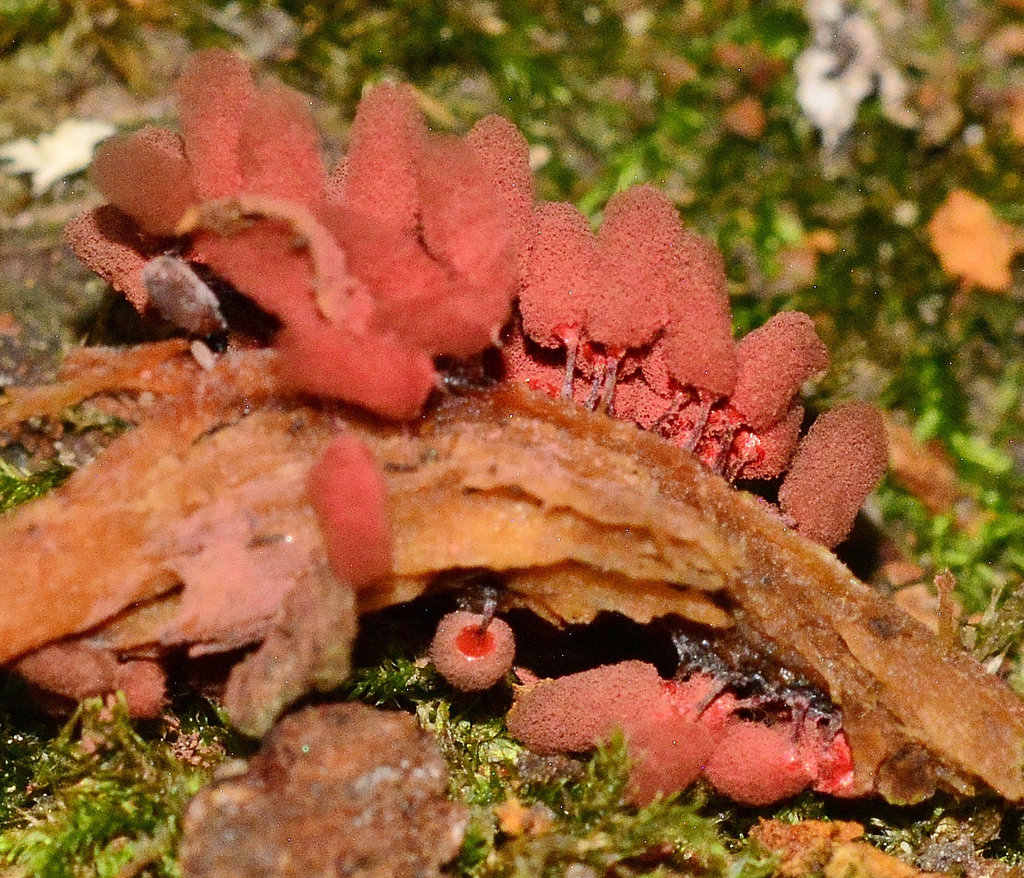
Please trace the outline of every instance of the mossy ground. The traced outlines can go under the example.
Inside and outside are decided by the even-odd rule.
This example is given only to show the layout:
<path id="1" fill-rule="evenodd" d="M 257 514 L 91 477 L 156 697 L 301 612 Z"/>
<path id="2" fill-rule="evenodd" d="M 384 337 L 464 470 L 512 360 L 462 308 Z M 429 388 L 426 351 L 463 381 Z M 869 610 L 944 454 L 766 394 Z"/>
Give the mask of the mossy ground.
<path id="1" fill-rule="evenodd" d="M 891 476 L 867 507 L 870 555 L 857 559 L 857 571 L 885 585 L 881 560 L 904 559 L 928 574 L 948 566 L 970 617 L 970 645 L 1024 691 L 1020 644 L 1024 638 L 1024 314 L 1024 280 L 1016 266 L 1010 289 L 996 293 L 961 285 L 943 271 L 929 243 L 927 221 L 952 188 L 969 189 L 1018 230 L 1024 225 L 1024 165 L 1012 108 L 1024 106 L 1024 57 L 1019 2 L 863 6 L 881 37 L 882 51 L 907 82 L 911 124 L 897 125 L 874 96 L 862 103 L 851 133 L 829 154 L 796 101 L 795 59 L 811 38 L 803 4 L 789 1 L 608 2 L 215 2 L 0 0 L 0 141 L 43 134 L 67 116 L 104 118 L 125 129 L 171 116 L 166 91 L 188 50 L 214 44 L 230 47 L 310 95 L 327 144 L 340 143 L 364 85 L 389 76 L 413 82 L 434 127 L 461 131 L 486 112 L 500 112 L 519 124 L 531 144 L 542 197 L 573 200 L 597 219 L 609 194 L 632 182 L 653 181 L 673 196 L 689 224 L 718 241 L 725 256 L 738 332 L 748 330 L 782 307 L 810 312 L 833 353 L 833 368 L 811 395 L 822 408 L 853 395 L 876 402 L 952 467 L 961 500 L 940 512 Z M 504 737 L 493 706 L 450 700 L 405 657 L 361 672 L 362 698 L 379 698 L 390 685 L 438 732 L 452 761 L 456 786 L 481 810 L 456 871 L 468 875 L 543 875 L 576 859 L 605 874 L 645 874 L 628 855 L 631 833 L 656 834 L 674 820 L 697 860 L 659 865 L 664 871 L 737 872 L 764 868 L 741 840 L 746 818 L 688 798 L 628 817 L 617 808 L 615 747 L 596 756 L 573 794 L 557 782 L 534 788 L 517 778 L 515 745 Z M 19 709 L 21 694 L 9 682 L 0 706 L 2 792 L 0 859 L 20 874 L 174 874 L 173 845 L 181 803 L 210 766 L 184 766 L 168 743 L 167 725 L 135 732 L 94 704 L 63 732 Z M 16 345 L 0 331 L 0 365 L 6 378 L 44 375 L 64 345 L 113 326 L 101 287 L 64 252 L 58 236 L 63 222 L 97 197 L 82 174 L 33 197 L 26 177 L 0 174 L 0 308 L 23 326 Z M 1012 860 L 1020 858 L 1022 815 L 997 808 L 1003 830 L 977 829 L 994 804 L 909 811 L 853 810 L 890 847 L 911 859 L 938 827 L 953 822 L 973 844 Z M 559 814 L 547 840 L 497 833 L 493 805 L 512 796 Z M 31 475 L 7 464 L 0 472 L 0 510 L 57 482 L 64 473 L 56 466 Z M 192 706 L 177 719 L 219 737 L 213 713 Z M 105 723 L 101 748 L 85 754 L 76 742 L 91 723 Z M 833 804 L 808 799 L 790 814 L 838 814 Z M 72 869 L 47 872 L 46 851 L 60 851 Z M 614 867 L 592 840 L 599 836 L 619 852 Z M 140 807 L 140 791 L 160 793 L 152 807 Z M 761 120 L 729 116 L 741 104 Z"/>

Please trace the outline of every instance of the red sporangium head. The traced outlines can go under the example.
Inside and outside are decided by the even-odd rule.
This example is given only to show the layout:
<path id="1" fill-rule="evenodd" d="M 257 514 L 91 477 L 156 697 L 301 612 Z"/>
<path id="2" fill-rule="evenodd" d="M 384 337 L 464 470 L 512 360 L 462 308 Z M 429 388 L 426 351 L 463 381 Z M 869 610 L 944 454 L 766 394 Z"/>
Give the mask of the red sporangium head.
<path id="1" fill-rule="evenodd" d="M 481 691 L 498 683 L 511 669 L 515 651 L 514 636 L 510 627 L 501 619 L 467 611 L 457 611 L 445 615 L 439 623 L 430 648 L 430 656 L 438 672 L 453 686 L 462 691 Z"/>

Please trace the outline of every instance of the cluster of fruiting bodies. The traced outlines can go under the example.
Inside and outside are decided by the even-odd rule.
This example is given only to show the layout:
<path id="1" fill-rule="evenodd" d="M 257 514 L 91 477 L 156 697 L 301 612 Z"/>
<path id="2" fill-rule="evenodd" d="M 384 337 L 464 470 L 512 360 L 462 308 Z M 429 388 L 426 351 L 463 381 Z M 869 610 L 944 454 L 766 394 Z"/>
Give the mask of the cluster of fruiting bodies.
<path id="1" fill-rule="evenodd" d="M 806 691 L 795 688 L 738 696 L 730 674 L 709 668 L 682 668 L 674 679 L 663 679 L 653 665 L 633 659 L 552 679 L 538 679 L 523 669 L 516 671 L 522 680 L 507 722 L 511 734 L 539 754 L 578 753 L 589 751 L 619 731 L 624 735 L 631 763 L 630 797 L 639 804 L 686 789 L 700 778 L 734 801 L 755 806 L 774 803 L 809 788 L 840 797 L 851 788 L 854 780 L 852 753 L 834 710 L 821 710 Z M 489 688 L 508 676 L 513 667 L 514 639 L 508 624 L 493 615 L 493 609 L 481 613 L 459 610 L 442 617 L 429 652 L 436 669 L 457 689 L 469 692 Z"/>
<path id="2" fill-rule="evenodd" d="M 833 547 L 847 535 L 860 504 L 884 471 L 885 453 L 879 416 L 868 406 L 856 403 L 838 407 L 820 418 L 801 442 L 804 409 L 798 396 L 803 383 L 826 370 L 830 358 L 808 314 L 783 312 L 735 343 L 721 257 L 710 242 L 685 228 L 669 198 L 651 186 L 641 184 L 611 197 L 597 234 L 579 210 L 566 203 L 547 203 L 534 207 L 528 248 L 522 253 L 517 321 L 507 330 L 504 357 L 508 376 L 554 396 L 562 396 L 659 434 L 696 454 L 708 467 L 729 479 L 772 479 L 786 473 L 779 491 L 779 508 L 789 522 L 810 538 Z"/>
<path id="3" fill-rule="evenodd" d="M 177 87 L 180 133 L 151 126 L 103 145 L 92 173 L 108 203 L 72 221 L 66 235 L 81 259 L 144 311 L 157 310 L 194 334 L 225 325 L 204 285 L 177 277 L 194 266 L 228 284 L 273 318 L 276 380 L 282 390 L 350 403 L 392 420 L 412 420 L 439 385 L 438 358 L 471 358 L 497 344 L 502 351 L 506 378 L 630 421 L 680 444 L 729 479 L 773 479 L 786 472 L 779 491 L 779 513 L 809 538 L 833 546 L 847 534 L 858 508 L 885 468 L 885 447 L 879 414 L 857 402 L 822 415 L 802 439 L 801 385 L 827 367 L 828 355 L 807 314 L 783 313 L 735 343 L 721 258 L 712 244 L 684 227 L 671 201 L 651 186 L 632 187 L 609 200 L 598 232 L 574 206 L 535 199 L 527 143 L 513 124 L 495 115 L 482 120 L 463 138 L 429 131 L 411 87 L 380 84 L 365 95 L 354 118 L 347 154 L 325 175 L 306 99 L 277 83 L 257 84 L 246 65 L 230 53 L 213 50 L 192 57 Z M 671 739 L 688 742 L 675 757 L 677 786 L 700 773 L 732 796 L 758 802 L 769 794 L 742 791 L 755 780 L 735 767 L 753 760 L 776 766 L 760 776 L 775 798 L 805 786 L 841 791 L 843 738 L 807 712 L 788 706 L 785 722 L 744 719 L 751 707 L 703 676 L 662 682 L 634 663 L 535 686 L 519 700 L 512 727 L 541 750 L 592 746 L 616 713 L 643 765 L 654 765 Z M 368 450 L 354 436 L 342 432 L 310 474 L 309 493 L 322 525 L 331 563 L 339 577 L 357 588 L 390 574 L 392 546 L 384 483 Z M 439 631 L 435 659 L 457 686 L 463 673 L 493 685 L 511 662 L 511 639 L 489 618 Z M 547 692 L 548 710 L 578 688 L 592 694 L 591 732 L 568 747 L 529 729 L 527 706 Z M 634 680 L 625 714 L 615 680 Z M 506 640 L 508 653 L 482 675 L 479 671 Z M 642 798 L 652 791 L 651 781 L 637 779 Z"/>

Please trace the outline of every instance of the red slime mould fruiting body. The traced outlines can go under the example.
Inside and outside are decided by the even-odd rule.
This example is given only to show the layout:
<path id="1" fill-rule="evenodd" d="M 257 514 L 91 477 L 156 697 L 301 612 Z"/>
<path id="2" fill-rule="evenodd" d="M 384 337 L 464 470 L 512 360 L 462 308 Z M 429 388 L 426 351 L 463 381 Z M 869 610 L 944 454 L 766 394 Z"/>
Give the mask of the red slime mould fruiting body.
<path id="1" fill-rule="evenodd" d="M 425 125 L 417 106 L 411 86 L 384 83 L 370 90 L 361 101 L 352 125 L 338 201 L 346 204 L 354 211 L 386 227 L 408 233 L 415 232 L 417 221 L 418 190 L 414 157 L 418 143 L 425 133 Z"/>
<path id="2" fill-rule="evenodd" d="M 642 348 L 650 344 L 668 323 L 683 272 L 678 244 L 683 231 L 681 221 L 673 205 L 665 195 L 647 184 L 619 192 L 609 200 L 597 237 L 601 282 L 595 286 L 586 311 L 586 330 L 590 339 L 610 352 Z"/>
<path id="3" fill-rule="evenodd" d="M 619 729 L 624 733 L 631 761 L 631 796 L 638 804 L 685 789 L 701 776 L 724 795 L 742 804 L 763 805 L 782 800 L 808 788 L 841 796 L 853 785 L 853 765 L 848 742 L 832 716 L 826 718 L 798 698 L 764 719 L 753 719 L 755 701 L 738 698 L 726 689 L 726 682 L 709 673 L 695 674 L 686 679 L 662 680 L 653 666 L 636 660 L 532 684 L 520 692 L 508 718 L 510 733 L 539 753 L 587 751 Z"/>
<path id="4" fill-rule="evenodd" d="M 57 641 L 30 653 L 14 665 L 19 674 L 42 692 L 68 699 L 75 702 L 119 690 L 124 694 L 126 704 L 133 717 L 152 719 L 160 717 L 166 708 L 166 674 L 158 661 L 147 659 L 119 660 L 109 651 L 93 647 L 81 642 Z"/>
<path id="5" fill-rule="evenodd" d="M 829 546 L 844 538 L 863 499 L 880 477 L 885 455 L 880 417 L 856 406 L 823 416 L 800 443 L 802 383 L 825 369 L 829 358 L 807 314 L 783 314 L 734 343 L 722 256 L 713 244 L 686 228 L 669 199 L 649 185 L 633 187 L 611 197 L 597 233 L 575 206 L 536 201 L 526 140 L 508 120 L 488 116 L 462 138 L 429 131 L 411 86 L 381 85 L 367 92 L 356 111 L 347 154 L 325 175 L 307 100 L 277 83 L 257 83 L 242 60 L 216 48 L 192 56 L 177 86 L 180 133 L 154 126 L 104 144 L 94 163 L 93 178 L 108 202 L 70 223 L 65 235 L 81 259 L 144 311 L 157 309 L 190 333 L 225 333 L 218 308 L 194 284 L 170 282 L 169 272 L 200 271 L 233 288 L 273 318 L 273 388 L 341 401 L 398 422 L 413 420 L 440 383 L 435 358 L 474 358 L 503 337 L 506 378 L 635 423 L 690 451 L 726 479 L 786 477 L 779 493 L 782 512 L 802 533 Z M 700 776 L 739 800 L 759 805 L 808 787 L 841 794 L 852 770 L 844 735 L 819 716 L 795 703 L 765 717 L 728 693 L 727 681 L 705 672 L 667 682 L 644 662 L 627 662 L 535 685 L 521 694 L 508 719 L 512 731 L 540 752 L 584 751 L 621 727 L 633 758 L 632 793 L 638 802 L 685 787 Z M 308 491 L 335 575 L 356 589 L 390 574 L 393 542 L 383 479 L 363 442 L 342 433 L 308 474 Z M 508 672 L 514 655 L 513 633 L 502 620 L 460 612 L 443 618 L 430 653 L 440 673 L 459 689 L 474 691 L 497 684 Z"/>
<path id="6" fill-rule="evenodd" d="M 410 87 L 385 85 L 370 90 L 356 112 L 348 155 L 326 176 L 320 159 L 319 139 L 304 97 L 274 82 L 256 84 L 247 65 L 231 53 L 215 49 L 197 53 L 188 62 L 176 89 L 181 133 L 154 126 L 104 144 L 94 161 L 93 178 L 108 203 L 70 223 L 66 235 L 78 255 L 143 311 L 157 305 L 162 314 L 187 313 L 186 303 L 152 300 L 142 272 L 149 261 L 168 252 L 187 264 L 200 264 L 277 319 L 275 378 L 281 388 L 349 402 L 396 421 L 414 418 L 439 383 L 434 356 L 471 357 L 494 343 L 509 315 L 532 212 L 533 193 L 525 141 L 510 123 L 486 119 L 470 138 L 429 133 Z M 309 481 L 336 571 L 353 583 L 367 577 L 390 551 L 389 523 L 369 472 L 374 465 L 354 450 L 355 439 L 341 439 Z"/>
<path id="7" fill-rule="evenodd" d="M 465 692 L 474 692 L 490 688 L 506 677 L 512 667 L 515 651 L 514 634 L 506 622 L 492 615 L 462 611 L 445 614 L 439 623 L 430 648 L 430 657 L 437 671 L 455 688 Z"/>
<path id="8" fill-rule="evenodd" d="M 140 312 L 148 306 L 149 295 L 141 273 L 150 259 L 160 254 L 161 250 L 158 242 L 142 236 L 131 218 L 110 204 L 106 204 L 78 215 L 64 228 L 64 236 L 80 260 L 125 297 Z"/>
<path id="9" fill-rule="evenodd" d="M 522 273 L 518 304 L 519 319 L 505 335 L 505 377 L 612 414 L 662 436 L 697 455 L 705 465 L 729 479 L 773 479 L 786 472 L 797 450 L 804 413 L 798 396 L 803 383 L 826 370 L 830 358 L 808 314 L 784 311 L 734 344 L 722 261 L 714 246 L 685 228 L 670 201 L 647 185 L 617 193 L 610 201 L 596 236 L 581 213 L 569 204 L 542 204 L 534 209 L 531 245 Z M 795 486 L 786 492 L 791 520 L 809 537 L 832 547 L 848 533 L 857 509 L 882 475 L 875 462 L 884 455 L 884 434 L 876 417 L 857 426 L 843 418 L 811 436 Z M 829 479 L 813 450 L 825 438 L 837 460 L 850 444 L 853 457 L 839 465 L 824 494 L 838 499 L 809 504 L 801 484 Z"/>
<path id="10" fill-rule="evenodd" d="M 764 325 L 745 336 L 737 346 L 738 371 L 736 385 L 731 396 L 731 403 L 742 415 L 745 423 L 755 430 L 765 430 L 784 419 L 805 381 L 828 369 L 829 361 L 828 351 L 816 332 L 811 318 L 802 312 L 783 312 L 773 316 Z"/>
<path id="11" fill-rule="evenodd" d="M 606 738 L 625 717 L 635 717 L 646 713 L 659 700 L 662 681 L 655 668 L 647 663 L 633 660 L 606 666 L 553 679 L 544 679 L 520 692 L 508 716 L 508 728 L 512 735 L 540 754 L 575 753 L 587 751 Z"/>
<path id="12" fill-rule="evenodd" d="M 889 461 L 884 423 L 878 410 L 864 403 L 856 402 L 840 406 L 820 416 L 799 444 L 791 466 L 779 490 L 779 503 L 783 513 L 794 519 L 796 529 L 809 538 L 828 546 L 835 546 L 848 535 L 862 501 L 883 476 Z"/>
<path id="13" fill-rule="evenodd" d="M 312 504 L 320 520 L 324 532 L 328 557 L 336 575 L 344 582 L 357 587 L 389 575 L 392 569 L 392 541 L 384 480 L 371 454 L 363 442 L 353 437 L 342 434 L 333 441 L 309 473 L 307 484 Z"/>
<path id="14" fill-rule="evenodd" d="M 131 135 L 112 139 L 99 150 L 92 166 L 93 179 L 111 204 L 132 218 L 145 233 L 157 237 L 174 236 L 177 223 L 196 197 L 182 138 L 168 129 L 147 126 Z M 125 168 L 130 168 L 132 173 L 124 173 Z"/>
<path id="15" fill-rule="evenodd" d="M 507 225 L 513 235 L 518 274 L 522 275 L 532 242 L 535 194 L 532 173 L 529 162 L 530 156 L 529 144 L 515 125 L 509 120 L 497 115 L 490 115 L 478 121 L 464 138 L 483 165 L 491 185 L 505 205 Z"/>
<path id="16" fill-rule="evenodd" d="M 93 178 L 109 202 L 69 224 L 66 235 L 79 256 L 144 311 L 153 303 L 141 273 L 147 262 L 168 250 L 187 263 L 201 263 L 277 319 L 278 379 L 284 388 L 356 404 L 396 421 L 414 418 L 438 384 L 434 357 L 473 358 L 497 340 L 504 325 L 506 377 L 635 422 L 689 450 L 728 479 L 775 478 L 786 471 L 797 446 L 803 411 L 797 398 L 801 383 L 826 368 L 828 357 L 809 317 L 798 313 L 780 314 L 735 344 L 721 255 L 711 243 L 685 227 L 670 200 L 648 184 L 612 196 L 596 234 L 575 206 L 536 201 L 526 141 L 509 121 L 488 116 L 462 138 L 429 131 L 410 86 L 384 84 L 369 91 L 355 112 L 348 152 L 328 176 L 321 165 L 318 137 L 304 97 L 276 83 L 256 83 L 247 65 L 226 51 L 210 50 L 192 56 L 177 86 L 180 133 L 152 126 L 105 143 L 94 161 Z M 877 418 L 858 425 L 841 419 L 811 434 L 797 457 L 804 461 L 783 492 L 785 511 L 803 532 L 829 546 L 842 537 L 873 482 L 863 425 L 875 431 Z M 812 502 L 818 483 L 839 499 Z M 835 449 L 830 460 L 819 460 L 823 441 Z M 161 313 L 180 313 L 174 302 L 160 301 Z M 518 296 L 518 319 L 507 323 Z"/>
<path id="17" fill-rule="evenodd" d="M 598 261 L 597 241 L 586 218 L 572 205 L 565 203 L 547 203 L 536 207 L 533 218 L 535 235 L 523 273 L 519 302 L 523 332 L 532 341 L 544 348 L 565 348 L 567 357 L 566 376 L 570 383 L 575 376 L 574 363 L 578 347 L 584 337 L 584 329 L 593 289 L 597 283 Z"/>
<path id="18" fill-rule="evenodd" d="M 714 788 L 734 801 L 752 805 L 766 805 L 792 796 L 808 788 L 842 797 L 852 786 L 854 776 L 852 756 L 846 736 L 835 726 L 835 717 L 825 718 L 798 700 L 790 703 L 788 714 L 765 721 L 739 718 L 736 714 L 744 708 L 746 702 L 724 692 L 709 709 L 726 714 L 729 718 L 703 768 L 704 776 Z"/>
<path id="19" fill-rule="evenodd" d="M 239 156 L 242 128 L 255 87 L 249 68 L 232 54 L 219 49 L 193 54 L 177 84 L 177 105 L 180 126 L 185 140 L 185 151 L 191 167 L 195 172 L 194 185 L 203 199 L 226 197 L 240 191 L 244 181 Z"/>
<path id="20" fill-rule="evenodd" d="M 169 247 L 189 261 L 202 263 L 280 321 L 281 380 L 292 388 L 361 405 L 389 418 L 412 418 L 437 383 L 431 361 L 436 355 L 470 357 L 493 343 L 506 320 L 516 291 L 519 251 L 528 235 L 507 217 L 512 201 L 521 215 L 530 168 L 519 136 L 507 126 L 490 121 L 472 140 L 429 133 L 409 87 L 385 85 L 371 91 L 357 109 L 348 155 L 328 177 L 319 157 L 319 140 L 304 97 L 276 83 L 256 84 L 247 66 L 230 53 L 210 49 L 191 58 L 178 85 L 180 133 L 151 127 L 103 145 L 94 164 L 94 179 L 110 203 L 67 229 L 70 243 L 84 260 L 130 296 L 141 311 L 150 303 L 138 276 L 144 262 Z M 500 157 L 501 173 L 519 182 L 500 187 L 487 157 Z"/>
<path id="21" fill-rule="evenodd" d="M 711 675 L 697 674 L 685 680 L 660 680 L 658 692 L 633 717 L 611 720 L 610 725 L 621 726 L 626 736 L 631 763 L 630 786 L 632 799 L 639 803 L 647 803 L 659 795 L 668 795 L 687 788 L 699 778 L 706 762 L 713 752 L 728 718 L 724 713 L 708 709 L 721 685 Z"/>

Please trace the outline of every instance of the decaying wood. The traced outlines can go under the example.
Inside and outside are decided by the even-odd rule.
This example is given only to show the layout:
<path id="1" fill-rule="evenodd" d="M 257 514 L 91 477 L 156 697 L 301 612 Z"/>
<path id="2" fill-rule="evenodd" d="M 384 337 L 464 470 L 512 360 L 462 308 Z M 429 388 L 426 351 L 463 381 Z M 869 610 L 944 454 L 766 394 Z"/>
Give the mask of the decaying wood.
<path id="1" fill-rule="evenodd" d="M 323 546 L 304 488 L 307 472 L 335 431 L 343 426 L 361 435 L 370 445 L 388 478 L 395 535 L 395 581 L 359 595 L 363 612 L 417 596 L 443 571 L 489 569 L 536 581 L 536 601 L 525 587 L 518 600 L 559 621 L 586 621 L 602 610 L 618 610 L 646 620 L 672 611 L 716 627 L 731 624 L 728 615 L 700 592 L 723 587 L 738 559 L 725 541 L 684 504 L 662 501 L 655 482 L 623 453 L 604 458 L 604 474 L 578 472 L 550 448 L 547 468 L 529 459 L 532 450 L 507 443 L 495 465 L 493 425 L 470 441 L 470 433 L 452 443 L 439 433 L 421 436 L 351 415 L 343 424 L 325 410 L 295 405 L 283 409 L 269 404 L 242 417 L 253 397 L 235 398 L 225 390 L 177 400 L 106 450 L 92 466 L 76 473 L 62 489 L 7 518 L 0 536 L 0 596 L 41 595 L 45 598 L 0 621 L 0 664 L 66 635 L 89 631 L 89 645 L 138 654 L 186 644 L 194 655 L 259 640 L 287 590 L 310 564 L 323 560 Z M 59 593 L 61 614 L 50 611 Z M 560 595 L 552 585 L 564 573 Z"/>
<path id="2" fill-rule="evenodd" d="M 234 726 L 244 733 L 257 738 L 267 733 L 287 706 L 312 691 L 327 692 L 340 686 L 349 676 L 351 645 L 356 634 L 357 613 L 353 591 L 337 581 L 325 563 L 311 568 L 287 593 L 260 647 L 236 665 L 228 678 L 223 700 Z"/>
<path id="3" fill-rule="evenodd" d="M 516 391 L 475 399 L 452 398 L 412 435 L 375 436 L 367 438 L 387 476 L 393 507 L 397 588 L 405 578 L 429 582 L 439 571 L 483 569 L 507 574 L 513 599 L 559 622 L 587 622 L 602 610 L 622 612 L 642 622 L 672 612 L 722 628 L 732 621 L 709 596 L 738 575 L 742 557 L 727 535 L 720 532 L 681 494 L 669 494 L 653 472 L 640 465 L 627 442 L 616 449 L 602 445 L 602 435 L 573 431 L 588 420 L 575 421 L 576 410 L 538 397 L 542 409 L 531 409 L 533 393 Z M 392 598 L 384 591 L 363 596 L 363 608 L 373 608 Z M 697 473 L 700 464 L 686 456 L 684 467 Z M 545 420 L 546 415 L 568 414 L 566 423 Z M 640 435 L 636 429 L 623 424 L 630 438 Z M 609 418 L 595 418 L 603 426 L 615 426 Z"/>
<path id="4" fill-rule="evenodd" d="M 234 878 L 251 874 L 279 878 L 334 875 L 352 878 L 442 878 L 444 864 L 456 856 L 468 822 L 468 808 L 446 796 L 447 769 L 436 739 L 409 714 L 396 711 L 379 711 L 361 704 L 347 703 L 312 706 L 297 711 L 278 724 L 249 762 L 245 772 L 216 780 L 192 799 L 184 819 L 180 856 L 181 873 L 189 878 Z"/>
<path id="5" fill-rule="evenodd" d="M 893 801 L 916 800 L 940 784 L 968 791 L 979 779 L 1010 800 L 1024 800 L 1024 705 L 1010 689 L 966 655 L 945 656 L 930 632 L 850 574 L 831 553 L 789 531 L 759 500 L 734 490 L 680 449 L 628 425 L 514 388 L 476 396 L 446 398 L 417 428 L 397 427 L 265 398 L 258 408 L 225 390 L 171 403 L 161 415 L 123 438 L 55 493 L 7 517 L 0 529 L 0 597 L 13 611 L 0 616 L 0 660 L 5 663 L 41 645 L 71 634 L 129 655 L 184 643 L 201 652 L 264 637 L 286 589 L 311 565 L 322 563 L 322 544 L 304 494 L 305 473 L 335 430 L 350 429 L 366 439 L 387 477 L 395 527 L 395 577 L 358 595 L 362 611 L 415 597 L 442 574 L 483 569 L 500 572 L 514 601 L 557 621 L 586 621 L 602 610 L 618 610 L 641 621 L 672 613 L 712 627 L 730 626 L 772 658 L 815 681 L 840 707 L 855 758 L 858 792 L 878 791 Z M 268 581 L 265 563 L 275 558 L 285 585 L 257 608 L 251 589 Z"/>
<path id="6" fill-rule="evenodd" d="M 1008 799 L 1024 798 L 1024 702 L 965 653 L 947 657 L 931 632 L 855 577 L 829 551 L 793 533 L 754 497 L 734 490 L 677 448 L 635 428 L 515 390 L 453 403 L 435 418 L 424 437 L 436 453 L 433 466 L 448 447 L 491 441 L 490 455 L 498 457 L 497 437 L 511 446 L 540 462 L 548 460 L 573 468 L 574 489 L 562 495 L 568 503 L 590 479 L 609 489 L 602 477 L 628 456 L 644 487 L 633 499 L 645 511 L 649 485 L 658 485 L 659 501 L 683 505 L 731 547 L 724 563 L 704 569 L 702 553 L 696 556 L 703 587 L 715 587 L 719 603 L 760 649 L 819 684 L 843 710 L 843 724 L 854 752 L 859 791 L 876 787 L 891 800 L 913 801 L 931 793 L 939 781 L 966 789 L 972 776 L 980 777 Z M 562 474 L 552 466 L 547 479 L 556 481 Z M 527 576 L 517 586 L 528 594 Z"/>
<path id="7" fill-rule="evenodd" d="M 171 339 L 166 341 L 123 349 L 77 347 L 65 360 L 55 384 L 32 387 L 7 387 L 3 405 L 0 409 L 0 431 L 9 431 L 30 417 L 53 416 L 87 398 L 109 389 L 138 390 L 173 394 L 185 391 L 188 373 L 173 356 L 187 350 L 187 343 L 181 339 Z"/>
<path id="8" fill-rule="evenodd" d="M 134 604 L 143 604 L 171 590 L 180 590 L 176 613 L 148 631 L 150 642 L 165 645 L 189 644 L 196 651 L 214 640 L 223 649 L 251 642 L 262 630 L 288 588 L 307 567 L 320 543 L 313 516 L 304 499 L 303 478 L 327 431 L 304 431 L 302 414 L 262 409 L 246 419 L 248 393 L 220 393 L 212 381 L 199 381 L 186 397 L 158 408 L 153 417 L 112 444 L 88 467 L 77 472 L 63 488 L 5 518 L 0 556 L 0 592 L 9 610 L 0 616 L 0 664 L 67 634 L 95 628 Z M 274 436 L 273 445 L 250 439 L 252 434 Z M 279 534 L 296 534 L 293 540 L 278 540 Z"/>

